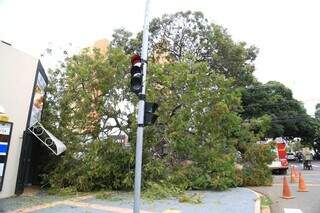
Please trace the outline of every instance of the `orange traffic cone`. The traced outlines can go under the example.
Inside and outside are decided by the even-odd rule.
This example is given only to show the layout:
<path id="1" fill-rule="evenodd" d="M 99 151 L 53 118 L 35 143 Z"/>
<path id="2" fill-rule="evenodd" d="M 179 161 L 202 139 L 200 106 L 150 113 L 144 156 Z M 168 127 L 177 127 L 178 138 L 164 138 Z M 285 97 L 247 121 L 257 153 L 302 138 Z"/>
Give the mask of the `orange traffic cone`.
<path id="1" fill-rule="evenodd" d="M 289 186 L 286 176 L 284 176 L 283 181 L 283 192 L 281 198 L 287 199 L 291 199 L 295 197 L 293 195 L 292 197 L 291 191 L 289 187 Z"/>
<path id="2" fill-rule="evenodd" d="M 297 183 L 298 181 L 297 180 L 298 176 L 296 175 L 295 168 L 292 164 L 291 167 L 291 172 L 290 176 L 291 178 L 290 182 L 293 183 Z"/>
<path id="3" fill-rule="evenodd" d="M 304 178 L 300 172 L 299 179 L 299 183 L 298 190 L 296 191 L 301 192 L 308 192 L 309 191 L 306 186 L 305 183 Z"/>

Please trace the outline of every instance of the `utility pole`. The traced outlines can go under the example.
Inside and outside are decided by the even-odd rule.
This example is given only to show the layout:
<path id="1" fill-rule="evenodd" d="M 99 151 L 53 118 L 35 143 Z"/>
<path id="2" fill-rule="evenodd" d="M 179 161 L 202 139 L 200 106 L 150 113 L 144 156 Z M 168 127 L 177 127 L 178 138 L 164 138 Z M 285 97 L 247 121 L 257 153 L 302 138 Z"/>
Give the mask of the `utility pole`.
<path id="1" fill-rule="evenodd" d="M 143 72 L 142 89 L 140 94 L 139 94 L 138 117 L 137 137 L 136 144 L 135 170 L 135 174 L 134 197 L 134 213 L 140 213 L 140 206 L 141 200 L 140 202 L 141 190 L 141 178 L 142 156 L 143 141 L 144 121 L 145 102 L 146 86 L 147 61 L 148 49 L 148 45 L 149 23 L 149 10 L 150 0 L 146 0 L 145 12 L 144 23 L 143 35 L 142 52 L 141 56 L 142 60 Z"/>

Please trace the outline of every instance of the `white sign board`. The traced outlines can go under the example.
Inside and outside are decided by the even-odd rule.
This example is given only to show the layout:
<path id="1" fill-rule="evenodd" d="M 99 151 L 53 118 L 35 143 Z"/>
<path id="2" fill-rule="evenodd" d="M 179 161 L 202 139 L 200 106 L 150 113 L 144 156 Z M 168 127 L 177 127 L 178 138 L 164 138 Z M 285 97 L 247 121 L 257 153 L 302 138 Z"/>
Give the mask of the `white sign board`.
<path id="1" fill-rule="evenodd" d="M 8 123 L 0 123 L 0 134 L 3 135 L 10 135 L 10 133 L 11 125 Z"/>
<path id="2" fill-rule="evenodd" d="M 4 167 L 4 163 L 0 163 L 0 177 L 4 176 L 3 175 Z M 1 180 L 0 179 L 0 181 L 1 181 Z"/>

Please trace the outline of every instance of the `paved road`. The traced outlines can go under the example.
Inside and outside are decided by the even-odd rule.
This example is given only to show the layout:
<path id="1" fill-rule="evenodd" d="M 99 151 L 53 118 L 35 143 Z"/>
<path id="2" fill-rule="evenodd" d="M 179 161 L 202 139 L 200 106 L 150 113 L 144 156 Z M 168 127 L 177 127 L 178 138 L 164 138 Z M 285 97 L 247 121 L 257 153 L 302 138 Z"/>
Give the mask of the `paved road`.
<path id="1" fill-rule="evenodd" d="M 298 169 L 304 176 L 309 192 L 297 192 L 298 184 L 290 184 L 290 188 L 292 193 L 296 198 L 288 200 L 280 198 L 282 193 L 282 189 L 283 175 L 275 175 L 273 181 L 273 187 L 253 187 L 253 189 L 264 194 L 268 195 L 273 201 L 271 208 L 272 213 L 319 213 L 320 211 L 320 161 L 317 162 L 313 162 L 314 169 L 309 171 L 303 170 L 302 164 L 292 163 L 290 164 L 297 165 Z M 287 177 L 290 181 L 289 171 Z"/>

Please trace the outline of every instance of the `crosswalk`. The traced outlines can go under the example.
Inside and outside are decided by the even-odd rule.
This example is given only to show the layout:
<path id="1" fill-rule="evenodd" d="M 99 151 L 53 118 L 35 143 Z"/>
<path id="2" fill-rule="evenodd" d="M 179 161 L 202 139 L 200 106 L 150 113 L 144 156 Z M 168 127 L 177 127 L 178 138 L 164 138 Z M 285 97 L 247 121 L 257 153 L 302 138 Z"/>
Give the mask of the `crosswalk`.
<path id="1" fill-rule="evenodd" d="M 180 212 L 182 211 L 173 209 L 170 209 L 166 210 L 163 212 L 161 213 L 182 213 Z"/>
<path id="2" fill-rule="evenodd" d="M 320 168 L 320 166 L 318 165 L 312 164 L 312 167 L 316 168 Z M 303 165 L 297 165 L 299 169 L 303 169 Z"/>
<path id="3" fill-rule="evenodd" d="M 284 213 L 303 213 L 300 209 L 286 208 L 284 208 Z"/>

